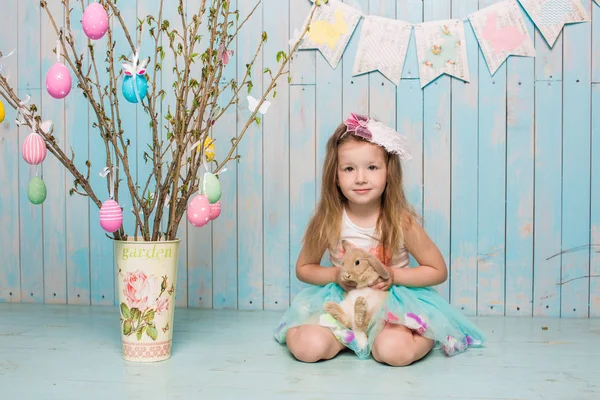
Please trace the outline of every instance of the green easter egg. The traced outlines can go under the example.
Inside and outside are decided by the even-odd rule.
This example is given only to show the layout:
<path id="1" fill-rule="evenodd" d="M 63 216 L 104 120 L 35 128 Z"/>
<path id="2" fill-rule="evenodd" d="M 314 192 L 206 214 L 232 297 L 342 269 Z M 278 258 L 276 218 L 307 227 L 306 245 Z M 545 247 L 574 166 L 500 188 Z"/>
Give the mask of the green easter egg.
<path id="1" fill-rule="evenodd" d="M 216 203 L 221 197 L 222 192 L 221 185 L 217 177 L 213 173 L 205 172 L 203 179 L 203 193 L 208 199 L 210 204 Z"/>
<path id="2" fill-rule="evenodd" d="M 37 205 L 43 203 L 46 198 L 47 192 L 46 186 L 42 179 L 36 176 L 37 177 L 33 177 L 29 183 L 27 191 L 27 195 L 30 202 Z"/>

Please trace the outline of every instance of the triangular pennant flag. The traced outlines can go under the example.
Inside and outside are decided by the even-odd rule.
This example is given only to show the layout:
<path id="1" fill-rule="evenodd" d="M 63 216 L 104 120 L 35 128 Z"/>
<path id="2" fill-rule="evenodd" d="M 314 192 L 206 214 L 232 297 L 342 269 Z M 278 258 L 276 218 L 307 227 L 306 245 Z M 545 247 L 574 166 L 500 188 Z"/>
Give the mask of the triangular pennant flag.
<path id="1" fill-rule="evenodd" d="M 329 0 L 327 4 L 323 4 L 317 7 L 310 25 L 310 28 L 298 48 L 301 49 L 317 49 L 321 52 L 332 68 L 336 68 L 351 37 L 362 16 L 360 11 L 337 0 Z M 306 25 L 307 18 L 304 25 Z"/>
<path id="2" fill-rule="evenodd" d="M 510 0 L 500 2 L 469 15 L 469 20 L 473 28 L 483 54 L 491 74 L 494 75 L 497 70 L 510 55 L 526 56 L 535 57 L 535 51 L 534 44 L 531 39 L 518 5 L 514 0 Z"/>
<path id="3" fill-rule="evenodd" d="M 584 7 L 579 0 L 519 0 L 519 1 L 539 30 L 550 47 L 553 47 L 556 40 L 565 24 L 581 22 L 590 20 L 588 15 Z"/>
<path id="4" fill-rule="evenodd" d="M 465 38 L 464 25 L 461 20 L 442 20 L 422 23 L 414 25 L 421 86 L 422 88 L 444 73 L 468 82 L 469 80 L 469 74 Z"/>
<path id="5" fill-rule="evenodd" d="M 400 85 L 401 75 L 409 42 L 412 25 L 404 22 L 376 16 L 367 16 L 364 21 L 361 31 L 361 35 L 355 60 L 353 71 L 353 75 L 358 75 L 378 70 L 391 81 L 396 85 Z"/>

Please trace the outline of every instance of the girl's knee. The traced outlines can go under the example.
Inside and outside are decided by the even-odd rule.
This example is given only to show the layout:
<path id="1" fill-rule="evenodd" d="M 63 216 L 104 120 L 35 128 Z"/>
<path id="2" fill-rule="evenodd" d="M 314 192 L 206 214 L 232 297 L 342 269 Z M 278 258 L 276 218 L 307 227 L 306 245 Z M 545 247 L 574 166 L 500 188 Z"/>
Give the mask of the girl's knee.
<path id="1" fill-rule="evenodd" d="M 420 337 L 416 341 L 413 337 L 413 333 L 405 327 L 394 327 L 391 329 L 384 329 L 376 338 L 373 344 L 372 351 L 373 358 L 377 361 L 392 366 L 407 366 L 420 359 L 426 355 L 431 349 L 433 341 Z"/>
<path id="2" fill-rule="evenodd" d="M 316 362 L 320 360 L 333 358 L 341 349 L 341 344 L 335 339 L 331 333 L 324 328 L 316 326 L 315 327 L 303 326 L 291 328 L 286 332 L 286 341 L 288 348 L 294 357 L 300 361 L 309 363 Z"/>
<path id="3" fill-rule="evenodd" d="M 416 361 L 416 353 L 414 349 L 414 346 L 407 343 L 386 341 L 376 341 L 373 343 L 372 352 L 373 358 L 378 362 L 392 366 L 407 366 Z"/>

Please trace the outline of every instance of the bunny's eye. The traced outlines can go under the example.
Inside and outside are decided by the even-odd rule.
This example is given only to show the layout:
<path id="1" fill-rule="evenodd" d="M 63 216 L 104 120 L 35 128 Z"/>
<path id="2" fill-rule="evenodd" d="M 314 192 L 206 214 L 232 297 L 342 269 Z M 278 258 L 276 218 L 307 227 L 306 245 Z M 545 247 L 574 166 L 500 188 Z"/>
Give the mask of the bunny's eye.
<path id="1" fill-rule="evenodd" d="M 356 264 L 358 266 L 360 263 L 359 259 L 358 261 L 357 259 L 355 262 L 355 266 Z"/>

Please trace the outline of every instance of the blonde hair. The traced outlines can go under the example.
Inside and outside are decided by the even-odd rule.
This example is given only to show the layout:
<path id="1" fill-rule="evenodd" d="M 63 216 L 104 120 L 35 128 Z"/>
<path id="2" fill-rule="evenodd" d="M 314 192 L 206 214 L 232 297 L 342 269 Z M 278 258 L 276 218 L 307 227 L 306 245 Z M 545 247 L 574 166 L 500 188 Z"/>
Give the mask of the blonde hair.
<path id="1" fill-rule="evenodd" d="M 346 126 L 342 123 L 336 129 L 327 142 L 322 174 L 321 196 L 315 212 L 310 221 L 304 236 L 304 242 L 309 254 L 316 254 L 324 250 L 324 246 L 335 248 L 340 238 L 343 209 L 347 201 L 337 184 L 338 150 L 341 144 L 352 141 L 367 141 L 352 134 L 346 134 Z M 387 184 L 382 196 L 382 202 L 376 228 L 376 237 L 384 247 L 384 255 L 392 254 L 399 249 L 404 242 L 404 232 L 418 216 L 406 198 L 403 187 L 402 169 L 399 156 L 384 151 L 387 165 Z"/>

